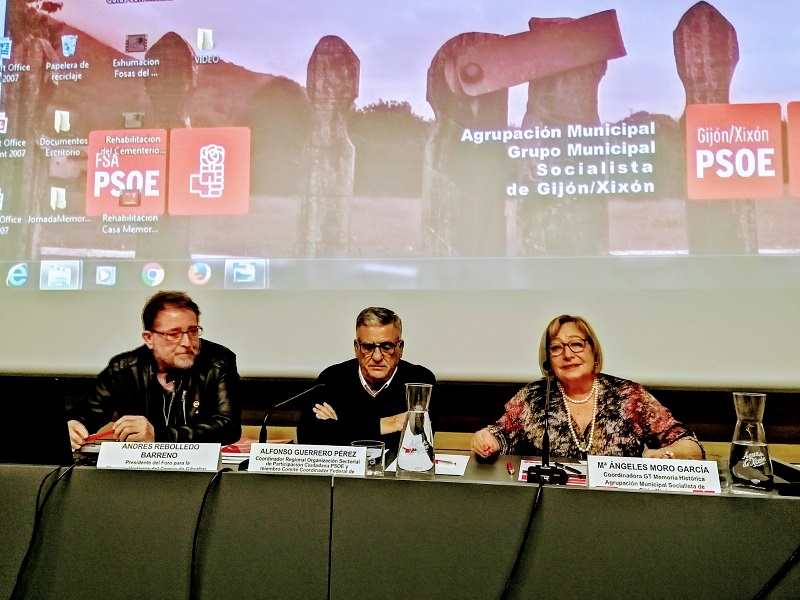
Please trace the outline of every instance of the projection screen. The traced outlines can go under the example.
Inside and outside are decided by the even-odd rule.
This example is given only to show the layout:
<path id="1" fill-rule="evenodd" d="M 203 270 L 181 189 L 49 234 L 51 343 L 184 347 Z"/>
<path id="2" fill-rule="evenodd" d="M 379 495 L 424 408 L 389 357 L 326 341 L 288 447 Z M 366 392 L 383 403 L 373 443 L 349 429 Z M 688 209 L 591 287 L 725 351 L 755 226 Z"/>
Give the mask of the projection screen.
<path id="1" fill-rule="evenodd" d="M 93 375 L 114 354 L 139 344 L 141 306 L 158 289 L 184 289 L 200 303 L 206 335 L 236 351 L 243 376 L 307 377 L 351 355 L 354 316 L 366 305 L 390 306 L 403 317 L 407 359 L 430 367 L 440 379 L 524 381 L 538 376 L 535 351 L 545 323 L 560 313 L 582 314 L 594 325 L 604 345 L 607 371 L 658 386 L 798 388 L 800 251 L 800 5 L 791 0 L 646 3 L 634 0 L 534 2 L 477 0 L 441 1 L 64 0 L 60 2 L 0 1 L 4 35 L 0 42 L 0 328 L 0 372 Z"/>

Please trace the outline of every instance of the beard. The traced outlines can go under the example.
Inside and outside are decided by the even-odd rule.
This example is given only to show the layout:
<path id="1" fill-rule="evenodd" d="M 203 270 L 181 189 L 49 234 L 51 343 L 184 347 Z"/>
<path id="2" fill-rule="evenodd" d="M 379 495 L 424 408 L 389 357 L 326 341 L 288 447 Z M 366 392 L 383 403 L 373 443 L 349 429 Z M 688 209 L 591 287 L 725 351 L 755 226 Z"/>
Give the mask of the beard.
<path id="1" fill-rule="evenodd" d="M 173 368 L 181 370 L 186 370 L 191 368 L 195 362 L 196 354 L 191 353 L 189 354 L 181 354 L 173 356 Z"/>

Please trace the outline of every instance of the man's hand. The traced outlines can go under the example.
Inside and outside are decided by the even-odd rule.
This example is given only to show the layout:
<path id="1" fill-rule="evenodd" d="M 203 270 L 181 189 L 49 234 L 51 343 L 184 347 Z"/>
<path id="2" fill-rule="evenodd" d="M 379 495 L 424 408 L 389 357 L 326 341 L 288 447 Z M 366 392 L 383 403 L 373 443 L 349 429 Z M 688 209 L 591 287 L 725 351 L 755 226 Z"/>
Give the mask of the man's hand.
<path id="1" fill-rule="evenodd" d="M 317 419 L 323 420 L 327 420 L 331 419 L 336 420 L 338 419 L 337 415 L 334 409 L 326 402 L 320 404 L 315 404 L 312 410 L 315 414 Z"/>
<path id="2" fill-rule="evenodd" d="M 134 416 L 128 415 L 122 417 L 115 422 L 113 428 L 115 433 L 115 437 L 120 441 L 141 442 L 155 442 L 154 429 L 151 423 L 143 416 Z"/>
<path id="3" fill-rule="evenodd" d="M 73 451 L 78 450 L 84 443 L 89 434 L 87 428 L 79 421 L 75 420 L 71 420 L 67 422 L 71 446 Z"/>
<path id="4" fill-rule="evenodd" d="M 380 432 L 382 436 L 390 433 L 401 431 L 405 422 L 406 412 L 404 412 L 392 416 L 386 417 L 380 419 Z"/>

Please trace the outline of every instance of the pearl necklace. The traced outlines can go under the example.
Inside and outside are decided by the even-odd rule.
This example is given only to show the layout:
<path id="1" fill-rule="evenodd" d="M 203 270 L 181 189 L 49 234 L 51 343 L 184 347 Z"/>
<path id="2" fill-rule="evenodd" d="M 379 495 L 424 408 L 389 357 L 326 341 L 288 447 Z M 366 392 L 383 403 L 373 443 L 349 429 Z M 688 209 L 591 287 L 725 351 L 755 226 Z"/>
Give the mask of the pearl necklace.
<path id="1" fill-rule="evenodd" d="M 591 398 L 594 398 L 592 416 L 588 441 L 585 445 L 581 444 L 577 433 L 572 423 L 573 419 L 570 411 L 568 401 L 575 403 L 576 402 L 564 394 L 560 382 L 557 383 L 564 399 L 564 404 L 567 415 L 568 426 L 573 440 L 578 448 L 582 453 L 587 454 L 592 445 L 594 432 L 597 409 L 597 378 L 595 378 L 590 395 L 584 400 L 576 403 L 582 404 L 586 402 Z"/>
<path id="2" fill-rule="evenodd" d="M 594 397 L 596 399 L 598 382 L 596 376 L 593 380 L 593 384 L 589 394 L 585 399 L 581 400 L 576 400 L 567 395 L 564 390 L 560 381 L 557 381 L 558 388 L 564 399 L 569 402 L 575 404 L 584 404 Z"/>

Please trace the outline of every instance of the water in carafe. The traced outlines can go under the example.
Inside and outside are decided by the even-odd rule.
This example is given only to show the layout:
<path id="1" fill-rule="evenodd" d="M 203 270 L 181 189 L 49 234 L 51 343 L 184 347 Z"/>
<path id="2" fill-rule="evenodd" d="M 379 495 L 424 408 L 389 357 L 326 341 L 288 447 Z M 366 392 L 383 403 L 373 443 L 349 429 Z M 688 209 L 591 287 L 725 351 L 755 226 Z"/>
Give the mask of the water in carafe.
<path id="1" fill-rule="evenodd" d="M 745 488 L 768 489 L 772 487 L 773 479 L 773 473 L 763 425 L 763 418 L 766 395 L 759 393 L 752 393 L 734 392 L 734 403 L 737 415 L 737 421 L 731 446 L 729 462 L 730 473 L 734 491 L 738 488 Z"/>
<path id="2" fill-rule="evenodd" d="M 397 477 L 426 478 L 433 477 L 435 470 L 435 457 L 433 432 L 430 417 L 428 410 L 432 388 L 432 384 L 421 384 L 411 383 L 406 385 L 407 414 L 401 436 L 397 459 Z"/>

